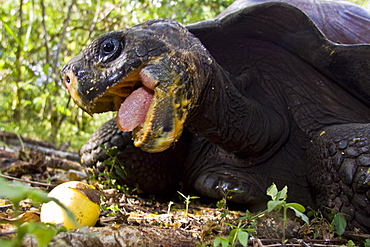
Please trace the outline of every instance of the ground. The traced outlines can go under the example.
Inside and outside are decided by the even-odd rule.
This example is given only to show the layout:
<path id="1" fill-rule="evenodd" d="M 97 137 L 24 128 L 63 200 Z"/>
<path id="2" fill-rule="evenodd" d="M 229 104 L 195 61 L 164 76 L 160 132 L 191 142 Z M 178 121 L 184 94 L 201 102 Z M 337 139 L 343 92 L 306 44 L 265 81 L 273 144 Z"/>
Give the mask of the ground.
<path id="1" fill-rule="evenodd" d="M 0 136 L 4 148 L 0 149 L 0 175 L 10 181 L 19 180 L 33 189 L 48 191 L 54 186 L 65 181 L 74 180 L 80 180 L 88 182 L 100 190 L 104 198 L 101 204 L 102 211 L 98 223 L 93 227 L 87 227 L 60 233 L 51 240 L 48 246 L 204 246 L 214 246 L 214 242 L 224 243 L 228 242 L 230 246 L 242 246 L 241 243 L 250 246 L 280 246 L 284 243 L 287 246 L 370 246 L 370 235 L 358 231 L 352 232 L 346 231 L 339 237 L 335 222 L 325 218 L 319 213 L 306 208 L 305 215 L 311 216 L 309 225 L 294 215 L 293 211 L 288 208 L 287 223 L 284 228 L 283 210 L 262 213 L 254 212 L 250 214 L 245 206 L 232 205 L 227 202 L 227 197 L 221 201 L 178 194 L 170 198 L 145 198 L 132 194 L 128 195 L 112 187 L 112 181 L 91 180 L 86 176 L 84 168 L 77 162 L 78 156 L 47 144 L 23 138 L 23 148 L 16 148 L 19 143 L 18 138 L 10 133 L 2 132 Z M 21 227 L 24 222 L 39 221 L 40 206 L 27 199 L 21 201 L 21 214 L 15 214 L 14 205 L 8 199 L 4 198 L 0 200 L 0 241 L 6 239 L 17 240 L 16 233 L 17 227 Z M 36 238 L 29 236 L 22 238 L 22 246 L 37 246 Z"/>

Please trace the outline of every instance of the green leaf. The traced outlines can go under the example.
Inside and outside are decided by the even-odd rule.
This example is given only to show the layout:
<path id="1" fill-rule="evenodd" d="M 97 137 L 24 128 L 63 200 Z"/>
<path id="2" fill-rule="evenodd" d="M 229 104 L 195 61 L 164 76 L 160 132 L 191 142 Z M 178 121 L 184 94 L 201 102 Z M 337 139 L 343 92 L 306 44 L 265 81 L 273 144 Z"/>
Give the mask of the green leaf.
<path id="1" fill-rule="evenodd" d="M 72 113 L 70 109 L 66 108 L 63 106 L 57 106 L 57 108 L 58 112 L 68 117 L 72 116 Z"/>
<path id="2" fill-rule="evenodd" d="M 347 246 L 352 247 L 352 246 L 356 246 L 356 245 L 352 240 L 348 240 L 347 245 Z"/>
<path id="3" fill-rule="evenodd" d="M 231 227 L 236 228 L 238 226 L 225 222 L 222 223 Z"/>
<path id="4" fill-rule="evenodd" d="M 5 247 L 14 247 L 15 245 L 14 246 L 14 241 L 12 240 L 6 240 L 0 239 L 0 246 Z"/>
<path id="5" fill-rule="evenodd" d="M 201 197 L 195 196 L 190 196 L 189 199 L 199 199 Z"/>
<path id="6" fill-rule="evenodd" d="M 216 203 L 216 207 L 220 209 L 224 208 L 226 205 L 226 198 L 223 198 Z"/>
<path id="7" fill-rule="evenodd" d="M 17 206 L 21 200 L 28 198 L 32 200 L 33 202 L 37 202 L 44 203 L 49 201 L 51 200 L 47 197 L 47 193 L 44 191 L 33 189 L 19 182 L 8 182 L 4 179 L 0 177 L 0 197 L 7 198 L 12 201 L 15 206 L 17 207 Z"/>
<path id="8" fill-rule="evenodd" d="M 278 191 L 277 187 L 275 183 L 273 183 L 267 190 L 267 195 L 271 197 L 273 199 L 271 200 L 276 200 L 276 196 L 278 192 Z"/>
<path id="9" fill-rule="evenodd" d="M 229 234 L 229 242 L 232 243 L 233 243 L 235 236 L 236 233 L 237 235 L 238 229 L 236 228 L 232 230 L 231 230 Z"/>
<path id="10" fill-rule="evenodd" d="M 247 246 L 248 245 L 249 235 L 248 233 L 244 231 L 240 231 L 238 234 L 238 239 L 240 243 L 244 246 Z"/>
<path id="11" fill-rule="evenodd" d="M 116 157 L 118 154 L 118 150 L 117 146 L 114 146 L 105 150 L 106 151 L 108 156 L 112 157 Z"/>
<path id="12" fill-rule="evenodd" d="M 278 200 L 286 200 L 287 196 L 288 187 L 286 185 L 282 190 L 278 192 L 277 197 Z"/>
<path id="13" fill-rule="evenodd" d="M 22 239 L 26 234 L 30 234 L 34 235 L 38 243 L 38 246 L 47 246 L 48 244 L 56 234 L 60 232 L 55 226 L 56 225 L 42 223 L 38 222 L 26 222 L 28 223 L 22 225 L 18 227 L 17 234 L 17 238 Z"/>
<path id="14" fill-rule="evenodd" d="M 272 199 L 273 200 L 285 200 L 287 197 L 287 191 L 288 189 L 286 185 L 281 191 L 278 191 L 277 187 L 275 183 L 272 183 L 272 184 L 267 190 L 266 194 L 270 196 Z"/>
<path id="15" fill-rule="evenodd" d="M 119 177 L 123 179 L 127 179 L 129 177 L 126 171 L 127 170 L 125 170 L 120 166 L 116 165 L 118 166 L 115 166 L 115 171 Z"/>
<path id="16" fill-rule="evenodd" d="M 187 198 L 184 194 L 179 191 L 177 191 L 184 199 L 188 199 Z"/>
<path id="17" fill-rule="evenodd" d="M 340 214 L 336 214 L 334 217 L 333 222 L 336 228 L 336 232 L 340 237 L 343 234 L 347 225 L 347 224 L 346 220 L 342 217 L 341 216 Z"/>
<path id="18" fill-rule="evenodd" d="M 50 64 L 45 64 L 42 68 L 43 71 L 45 75 L 49 74 Z"/>
<path id="19" fill-rule="evenodd" d="M 270 212 L 274 210 L 279 210 L 281 207 L 282 206 L 287 202 L 283 201 L 270 200 L 267 204 L 267 211 Z"/>
<path id="20" fill-rule="evenodd" d="M 102 143 L 101 145 L 99 145 L 107 155 L 111 158 L 116 157 L 118 154 L 118 150 L 117 146 L 114 146 L 110 148 L 106 148 Z"/>
<path id="21" fill-rule="evenodd" d="M 221 237 L 216 237 L 214 240 L 213 245 L 214 247 L 218 247 L 221 243 L 222 241 Z"/>
<path id="22" fill-rule="evenodd" d="M 228 239 L 221 237 L 216 237 L 213 243 L 213 245 L 214 247 L 218 247 L 221 243 L 222 247 L 227 247 L 229 246 L 229 242 Z"/>
<path id="23" fill-rule="evenodd" d="M 62 203 L 57 199 L 52 197 L 47 197 L 52 201 L 53 201 L 64 210 L 68 217 L 72 222 L 74 224 L 78 225 L 79 223 L 77 221 L 75 216 L 73 212 L 69 209 Z"/>
<path id="24" fill-rule="evenodd" d="M 46 192 L 44 191 L 39 190 L 35 189 L 29 189 L 28 193 L 26 193 L 26 197 L 30 199 L 34 202 L 37 202 L 44 203 L 48 202 L 52 200 L 50 197 L 48 197 Z"/>
<path id="25" fill-rule="evenodd" d="M 222 218 L 224 218 L 231 213 L 230 212 L 228 209 L 223 209 L 221 210 L 222 214 L 219 216 Z"/>
<path id="26" fill-rule="evenodd" d="M 103 163 L 108 166 L 111 166 L 115 164 L 115 161 L 112 159 L 106 159 L 108 160 L 104 160 Z"/>
<path id="27" fill-rule="evenodd" d="M 111 210 L 114 212 L 119 212 L 120 210 L 117 204 L 114 204 L 110 206 L 107 208 Z"/>
<path id="28" fill-rule="evenodd" d="M 248 232 L 255 233 L 257 232 L 256 229 L 250 228 L 248 228 L 244 229 Z"/>
<path id="29" fill-rule="evenodd" d="M 305 208 L 305 207 L 298 203 L 287 203 L 286 206 L 293 209 L 293 208 L 297 210 L 302 213 L 304 213 L 306 211 Z"/>
<path id="30" fill-rule="evenodd" d="M 2 18 L 2 22 L 4 27 L 13 38 L 20 47 L 23 47 L 23 43 L 20 41 L 18 37 L 8 24 L 6 22 L 4 19 L 5 18 Z"/>
<path id="31" fill-rule="evenodd" d="M 305 223 L 309 224 L 309 218 L 304 214 L 300 211 L 293 207 L 290 207 L 290 209 L 292 209 L 295 213 L 296 216 L 302 219 Z"/>
<path id="32" fill-rule="evenodd" d="M 366 239 L 364 245 L 364 247 L 370 247 L 370 239 Z"/>

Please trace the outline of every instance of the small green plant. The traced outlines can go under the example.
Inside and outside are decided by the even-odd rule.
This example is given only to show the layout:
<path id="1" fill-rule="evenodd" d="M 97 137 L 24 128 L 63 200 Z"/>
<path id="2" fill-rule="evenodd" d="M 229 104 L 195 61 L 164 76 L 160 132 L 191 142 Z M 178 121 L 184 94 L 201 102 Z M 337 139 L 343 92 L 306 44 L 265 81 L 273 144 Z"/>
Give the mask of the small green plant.
<path id="1" fill-rule="evenodd" d="M 185 215 L 186 218 L 188 214 L 189 205 L 191 202 L 191 200 L 200 198 L 197 196 L 189 196 L 191 195 L 186 196 L 182 193 L 180 191 L 176 191 L 184 198 L 184 202 L 186 206 Z"/>
<path id="2" fill-rule="evenodd" d="M 99 145 L 108 156 L 109 158 L 103 161 L 106 167 L 105 171 L 99 174 L 99 176 L 103 177 L 106 179 L 102 181 L 99 181 L 100 183 L 105 185 L 110 188 L 115 188 L 120 191 L 126 192 L 130 191 L 130 189 L 124 186 L 123 186 L 119 183 L 117 183 L 117 179 L 121 179 L 124 180 L 128 178 L 129 177 L 129 173 L 124 169 L 124 165 L 122 165 L 119 159 L 117 159 L 118 152 L 118 148 L 115 146 L 108 148 L 107 148 L 103 145 Z M 93 176 L 93 179 L 97 179 L 97 178 Z"/>
<path id="3" fill-rule="evenodd" d="M 226 199 L 226 197 L 223 197 L 221 200 L 216 203 L 216 206 L 219 210 L 221 212 L 220 219 L 217 220 L 220 222 L 224 219 L 225 219 L 227 215 L 229 215 L 230 212 L 227 206 Z"/>
<path id="4" fill-rule="evenodd" d="M 346 220 L 341 216 L 348 216 L 347 214 L 340 212 L 336 212 L 332 209 L 327 207 L 324 207 L 332 212 L 328 214 L 329 221 L 330 220 L 331 220 L 329 225 L 330 227 L 329 231 L 335 231 L 338 236 L 341 236 L 345 231 L 347 224 Z"/>
<path id="5" fill-rule="evenodd" d="M 364 243 L 364 247 L 370 247 L 370 239 L 366 239 Z"/>
<path id="6" fill-rule="evenodd" d="M 267 190 L 267 195 L 271 196 L 271 200 L 267 202 L 267 209 L 255 215 L 251 215 L 251 214 L 247 209 L 245 216 L 238 219 L 239 223 L 236 225 L 224 222 L 223 223 L 233 228 L 227 238 L 220 237 L 216 237 L 213 244 L 216 247 L 220 245 L 223 247 L 230 246 L 228 245 L 235 246 L 239 242 L 242 246 L 247 246 L 250 233 L 257 232 L 254 228 L 256 223 L 256 219 L 265 214 L 272 211 L 279 211 L 283 208 L 283 223 L 284 225 L 283 240 L 285 240 L 285 234 L 287 222 L 287 210 L 290 209 L 294 211 L 297 217 L 301 218 L 305 223 L 309 224 L 309 218 L 304 214 L 305 208 L 301 204 L 295 203 L 286 203 L 287 195 L 287 191 L 288 189 L 286 185 L 281 191 L 278 191 L 277 186 L 273 183 Z M 217 203 L 217 207 L 221 209 L 221 215 L 224 219 L 229 212 L 226 205 L 226 196 Z M 241 223 L 246 220 L 246 223 Z"/>
<path id="7" fill-rule="evenodd" d="M 232 196 L 229 195 L 229 193 L 240 193 L 244 192 L 240 190 L 235 190 L 231 189 L 233 190 L 228 190 L 224 191 L 224 195 L 222 199 L 216 203 L 216 207 L 219 208 L 221 213 L 219 221 L 221 222 L 230 212 L 227 206 L 227 199 L 231 199 Z"/>
<path id="8" fill-rule="evenodd" d="M 255 233 L 256 231 L 255 229 L 256 219 L 266 212 L 265 211 L 255 215 L 252 215 L 247 209 L 246 214 L 246 216 L 238 218 L 237 221 L 238 221 L 238 225 L 234 225 L 226 222 L 222 222 L 225 224 L 233 228 L 230 232 L 228 237 L 224 238 L 225 237 L 216 237 L 213 244 L 214 246 L 215 247 L 219 246 L 221 244 L 222 247 L 229 246 L 235 246 L 238 242 L 243 246 L 247 246 L 250 235 L 250 233 Z M 246 223 L 241 223 L 244 222 Z"/>
<path id="9" fill-rule="evenodd" d="M 27 235 L 31 234 L 36 238 L 38 246 L 42 247 L 43 246 L 47 246 L 54 236 L 55 236 L 60 232 L 66 231 L 65 227 L 57 227 L 52 224 L 48 224 L 37 222 L 27 222 L 17 227 L 17 232 L 16 236 L 12 239 L 0 240 L 0 246 L 5 247 L 15 247 L 22 246 L 22 239 Z"/>
<path id="10" fill-rule="evenodd" d="M 246 216 L 237 219 L 239 225 L 235 225 L 225 222 L 223 223 L 233 228 L 230 232 L 228 237 L 225 238 L 220 236 L 215 238 L 213 245 L 216 247 L 220 245 L 223 247 L 230 246 L 228 245 L 235 246 L 239 242 L 242 246 L 247 246 L 250 235 L 250 233 L 254 233 L 257 231 L 254 229 L 255 225 L 255 221 L 259 216 L 265 212 L 256 215 L 252 215 L 247 209 Z M 227 199 L 230 199 L 229 193 L 241 193 L 244 191 L 238 190 L 229 190 L 224 193 L 223 198 L 217 202 L 216 206 L 220 209 L 221 214 L 220 217 L 219 222 L 223 221 L 226 217 L 230 212 L 227 206 Z"/>
<path id="11" fill-rule="evenodd" d="M 273 183 L 267 190 L 267 195 L 269 195 L 270 196 L 272 200 L 268 201 L 267 206 L 267 212 L 275 211 L 279 211 L 283 208 L 283 240 L 285 240 L 285 236 L 287 221 L 287 210 L 290 209 L 294 211 L 296 216 L 302 219 L 305 223 L 309 224 L 309 220 L 307 216 L 304 214 L 305 210 L 304 206 L 298 203 L 288 203 L 286 202 L 288 189 L 286 185 L 281 191 L 278 191 L 277 186 Z"/>
<path id="12" fill-rule="evenodd" d="M 66 210 L 67 213 L 71 219 L 75 219 L 73 214 L 62 204 L 57 200 L 53 198 L 47 197 L 47 193 L 43 191 L 30 188 L 19 182 L 10 183 L 0 177 L 0 198 L 7 198 L 13 203 L 14 207 L 16 213 L 19 212 L 19 204 L 22 200 L 26 199 L 30 199 L 35 204 L 45 203 L 49 201 L 53 201 Z M 65 227 L 56 227 L 55 225 L 38 222 L 23 222 L 19 220 L 13 222 L 17 229 L 17 235 L 12 239 L 0 240 L 0 246 L 22 246 L 22 240 L 26 235 L 30 234 L 34 236 L 38 242 L 38 246 L 46 246 L 51 240 L 57 234 L 62 231 L 66 231 Z"/>
<path id="13" fill-rule="evenodd" d="M 325 218 L 323 214 L 320 210 L 316 210 L 310 209 L 310 211 L 306 215 L 314 220 L 310 221 L 313 223 L 315 231 L 314 232 L 314 238 L 316 238 L 320 236 L 320 232 L 327 235 L 322 237 L 326 238 L 330 238 L 334 237 L 334 234 L 341 236 L 344 232 L 346 228 L 347 224 L 346 220 L 341 216 L 348 216 L 347 214 L 339 212 L 337 212 L 333 209 L 326 207 L 325 208 L 331 212 Z M 322 230 L 322 228 L 324 229 L 326 230 Z"/>
<path id="14" fill-rule="evenodd" d="M 107 215 L 112 216 L 113 216 L 117 213 L 119 212 L 120 213 L 123 215 L 127 214 L 126 210 L 123 208 L 121 209 L 117 204 L 113 204 L 106 208 L 107 211 L 109 211 L 111 212 Z"/>
<path id="15" fill-rule="evenodd" d="M 247 223 L 244 224 L 243 225 L 241 219 L 238 224 L 239 225 L 234 225 L 226 222 L 222 222 L 225 224 L 233 228 L 230 232 L 228 238 L 218 237 L 215 238 L 213 245 L 214 247 L 218 247 L 221 244 L 222 247 L 228 247 L 230 243 L 232 247 L 234 247 L 238 242 L 243 246 L 247 246 L 248 244 L 249 236 L 249 232 L 255 232 L 255 229 L 247 228 L 246 229 Z"/>
<path id="16" fill-rule="evenodd" d="M 354 240 L 348 240 L 347 245 L 345 246 L 351 247 L 358 246 L 352 241 Z"/>

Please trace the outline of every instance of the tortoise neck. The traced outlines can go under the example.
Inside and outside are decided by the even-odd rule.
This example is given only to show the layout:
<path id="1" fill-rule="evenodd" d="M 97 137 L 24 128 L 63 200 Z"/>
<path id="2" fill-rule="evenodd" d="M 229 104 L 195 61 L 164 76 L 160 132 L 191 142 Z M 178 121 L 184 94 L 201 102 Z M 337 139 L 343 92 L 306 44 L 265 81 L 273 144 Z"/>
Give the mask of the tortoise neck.
<path id="1" fill-rule="evenodd" d="M 279 148 L 281 144 L 286 138 L 288 132 L 283 119 L 276 113 L 243 94 L 236 88 L 233 81 L 237 79 L 231 77 L 222 67 L 216 63 L 199 98 L 197 106 L 191 110 L 186 126 L 195 134 L 202 136 L 211 142 L 230 152 L 240 155 L 258 156 L 271 154 Z"/>

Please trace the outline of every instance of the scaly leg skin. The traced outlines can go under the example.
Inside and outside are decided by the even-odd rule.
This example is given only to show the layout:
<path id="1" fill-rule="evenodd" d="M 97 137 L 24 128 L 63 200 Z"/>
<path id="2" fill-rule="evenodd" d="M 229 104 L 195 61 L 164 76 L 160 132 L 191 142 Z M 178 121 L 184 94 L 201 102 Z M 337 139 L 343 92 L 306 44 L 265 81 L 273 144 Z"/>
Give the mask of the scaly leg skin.
<path id="1" fill-rule="evenodd" d="M 185 163 L 185 178 L 184 180 L 185 190 L 190 190 L 194 189 L 199 193 L 205 196 L 217 199 L 221 199 L 227 194 L 229 200 L 244 203 L 259 203 L 268 199 L 265 193 L 267 186 L 266 180 L 258 180 L 260 171 L 259 166 L 250 169 L 243 167 L 239 167 L 233 164 L 241 162 L 236 156 L 224 150 L 200 137 L 194 136 L 192 142 L 188 156 Z M 232 190 L 239 190 L 244 192 L 242 194 L 229 192 Z M 251 171 L 248 173 L 240 172 L 246 170 Z"/>
<path id="2" fill-rule="evenodd" d="M 85 145 L 81 148 L 80 153 L 82 162 L 85 166 L 94 168 L 97 173 L 103 172 L 106 168 L 103 162 L 109 158 L 101 146 L 103 146 L 107 149 L 117 145 L 118 151 L 117 159 L 120 162 L 115 165 L 121 165 L 128 175 L 127 179 L 116 181 L 120 184 L 125 184 L 131 187 L 136 187 L 148 194 L 166 195 L 178 190 L 178 183 L 181 177 L 186 149 L 185 141 L 186 137 L 180 139 L 174 146 L 163 152 L 159 153 L 147 153 L 134 146 L 132 138 L 131 132 L 123 132 L 117 128 L 116 119 L 111 119 L 96 130 Z M 114 177 L 120 178 L 119 175 Z"/>
<path id="3" fill-rule="evenodd" d="M 325 206 L 335 210 L 349 215 L 348 220 L 350 229 L 359 228 L 369 232 L 370 228 L 370 128 L 370 124 L 346 124 L 326 128 L 315 136 L 308 150 L 308 154 L 309 174 L 310 182 L 316 195 L 316 202 L 320 209 L 325 211 Z"/>
<path id="4" fill-rule="evenodd" d="M 211 143 L 200 137 L 194 136 L 192 142 L 185 164 L 185 174 L 184 185 L 193 186 L 195 190 L 204 195 L 212 198 L 221 199 L 227 194 L 229 201 L 244 203 L 251 205 L 258 206 L 262 205 L 264 210 L 266 203 L 270 198 L 266 193 L 267 188 L 273 183 L 277 184 L 278 188 L 281 189 L 286 185 L 288 186 L 289 201 L 303 204 L 313 206 L 312 198 L 309 189 L 303 159 L 304 155 L 297 155 L 301 152 L 292 152 L 284 149 L 281 153 L 266 161 L 262 161 L 251 158 L 241 158 Z M 233 193 L 229 190 L 238 190 L 243 193 Z M 287 162 L 287 164 L 282 163 Z"/>

